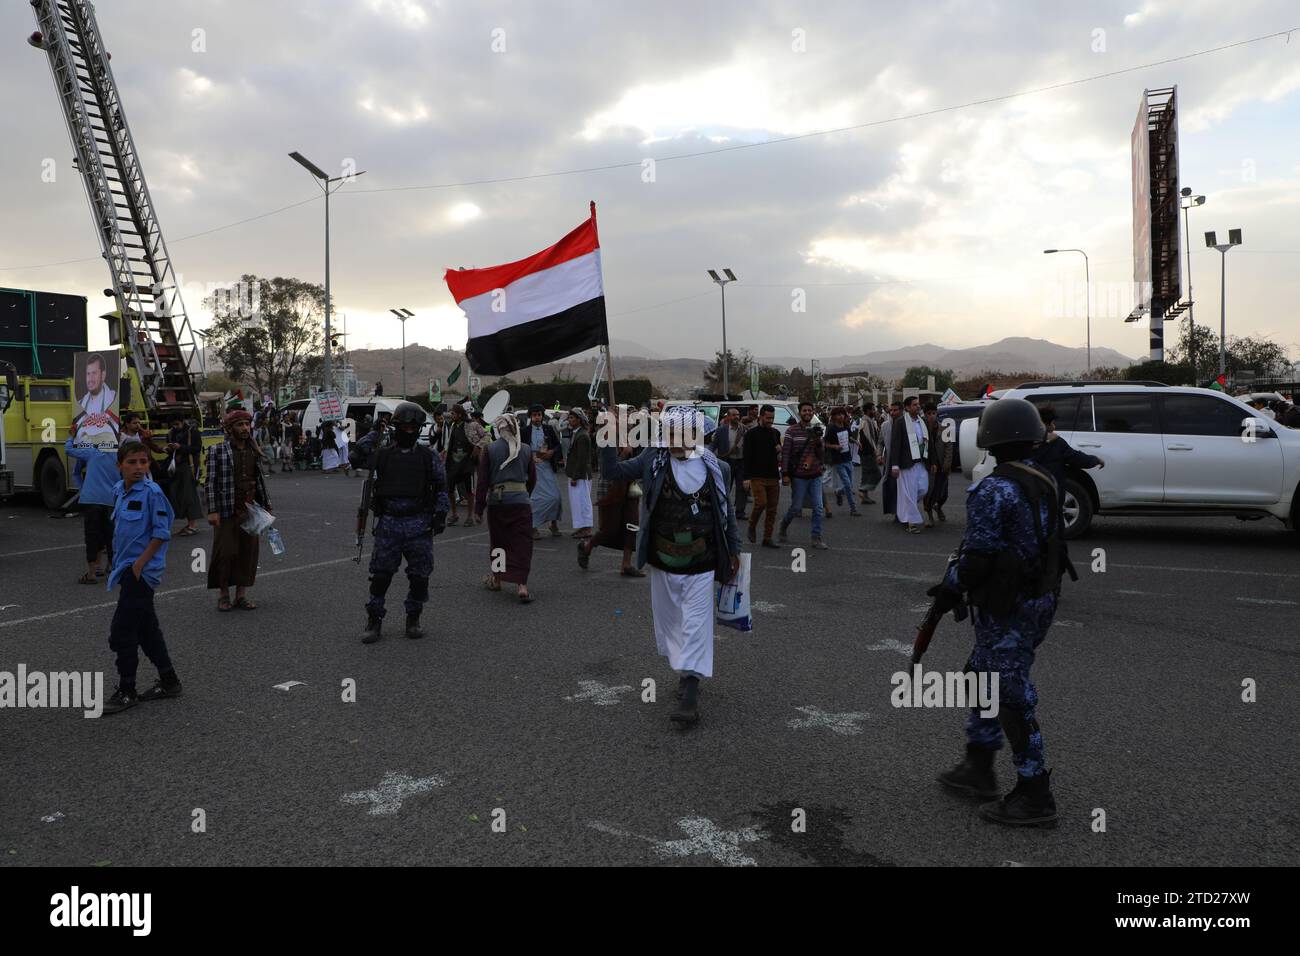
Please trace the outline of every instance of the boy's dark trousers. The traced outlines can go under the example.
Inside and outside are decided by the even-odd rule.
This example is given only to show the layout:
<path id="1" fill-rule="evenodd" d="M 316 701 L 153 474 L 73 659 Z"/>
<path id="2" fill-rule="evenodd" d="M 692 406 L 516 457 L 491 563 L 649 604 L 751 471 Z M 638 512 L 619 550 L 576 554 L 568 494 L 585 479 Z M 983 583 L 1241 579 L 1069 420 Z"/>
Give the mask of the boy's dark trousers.
<path id="1" fill-rule="evenodd" d="M 121 579 L 118 605 L 112 620 L 109 640 L 110 648 L 116 653 L 116 664 L 121 686 L 134 688 L 138 663 L 137 647 L 143 648 L 145 654 L 161 674 L 170 671 L 172 667 L 154 607 L 154 591 L 148 584 L 136 578 L 132 569 L 127 568 Z"/>

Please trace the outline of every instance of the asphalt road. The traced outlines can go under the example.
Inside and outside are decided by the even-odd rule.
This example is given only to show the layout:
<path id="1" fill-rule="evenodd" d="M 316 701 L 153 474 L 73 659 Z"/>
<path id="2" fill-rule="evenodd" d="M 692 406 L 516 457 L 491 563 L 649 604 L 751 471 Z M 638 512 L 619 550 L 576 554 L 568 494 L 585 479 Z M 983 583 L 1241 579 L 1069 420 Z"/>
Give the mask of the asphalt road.
<path id="1" fill-rule="evenodd" d="M 1294 865 L 1300 862 L 1297 612 L 1300 608 L 1300 537 L 1273 521 L 1102 519 L 1072 550 L 1083 577 L 1070 585 L 1034 670 L 1046 747 L 1062 818 L 1057 830 L 1009 831 L 982 821 L 973 804 L 944 793 L 933 778 L 961 755 L 963 711 L 892 708 L 889 696 L 932 584 L 963 531 L 961 500 L 953 500 L 948 524 L 914 537 L 882 522 L 878 505 L 860 520 L 839 511 L 826 527 L 831 552 L 808 552 L 806 573 L 792 572 L 790 552 L 755 552 L 753 632 L 719 629 L 714 678 L 703 685 L 699 727 L 682 735 L 668 721 L 676 678 L 655 652 L 646 580 L 620 578 L 615 552 L 597 552 L 587 573 L 577 569 L 570 537 L 538 542 L 529 607 L 478 586 L 488 561 L 485 530 L 454 528 L 438 538 L 425 640 L 360 645 L 367 572 L 353 563 L 352 521 L 360 480 L 314 473 L 272 477 L 269 488 L 289 551 L 276 558 L 264 544 L 254 612 L 219 613 L 190 552 L 210 545 L 210 535 L 173 539 L 157 607 L 185 696 L 93 721 L 72 710 L 0 710 L 0 863 L 7 865 L 411 864 Z M 20 499 L 0 504 L 0 671 L 103 671 L 108 695 L 116 682 L 106 636 L 116 594 L 74 583 L 82 568 L 81 526 Z M 973 639 L 968 625 L 946 620 L 925 662 L 928 669 L 960 671 Z M 1007 789 L 1014 778 L 1008 750 L 998 769 Z M 1258 702 L 1242 702 L 1244 679 L 1256 681 Z M 807 520 L 792 527 L 793 545 L 807 544 Z M 645 679 L 657 681 L 657 702 L 641 701 Z M 1090 570 L 1096 548 L 1105 550 L 1105 573 Z M 343 681 L 355 680 L 356 702 L 343 702 Z M 406 590 L 400 575 L 389 596 L 393 608 Z M 141 687 L 155 677 L 142 659 Z M 193 832 L 200 808 L 207 831 Z M 791 826 L 802 809 L 806 832 Z"/>

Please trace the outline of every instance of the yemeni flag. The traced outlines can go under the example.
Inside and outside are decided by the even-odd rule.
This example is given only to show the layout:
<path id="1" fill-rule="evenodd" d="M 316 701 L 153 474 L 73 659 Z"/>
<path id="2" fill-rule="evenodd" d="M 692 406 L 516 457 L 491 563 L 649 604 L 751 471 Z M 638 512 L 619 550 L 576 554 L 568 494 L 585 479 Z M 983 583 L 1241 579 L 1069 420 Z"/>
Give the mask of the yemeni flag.
<path id="1" fill-rule="evenodd" d="M 451 293 L 468 318 L 469 334 L 465 351 L 472 371 L 482 374 L 499 375 L 555 361 L 609 342 L 594 201 L 589 219 L 552 246 L 526 258 L 503 265 L 477 269 L 446 270 L 444 278 Z"/>

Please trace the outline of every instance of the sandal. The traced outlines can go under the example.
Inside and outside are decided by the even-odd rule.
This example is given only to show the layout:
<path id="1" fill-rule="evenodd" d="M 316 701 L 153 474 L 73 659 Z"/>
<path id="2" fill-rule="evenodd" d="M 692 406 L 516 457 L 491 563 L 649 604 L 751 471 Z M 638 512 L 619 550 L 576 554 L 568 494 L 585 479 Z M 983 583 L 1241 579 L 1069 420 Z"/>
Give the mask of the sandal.
<path id="1" fill-rule="evenodd" d="M 245 597 L 235 599 L 234 606 L 235 608 L 243 610 L 252 610 L 256 609 L 258 605 L 253 601 L 246 597 Z"/>
<path id="2" fill-rule="evenodd" d="M 642 578 L 646 577 L 645 571 L 635 568 L 628 568 L 621 570 L 621 576 Z"/>
<path id="3" fill-rule="evenodd" d="M 459 525 L 460 520 L 459 516 L 453 516 L 446 521 L 446 527 L 451 527 Z"/>
<path id="4" fill-rule="evenodd" d="M 517 596 L 520 604 L 526 604 L 531 603 L 534 599 L 532 595 L 527 593 L 519 593 Z"/>
<path id="5" fill-rule="evenodd" d="M 87 572 L 77 579 L 79 584 L 88 585 L 93 585 L 98 583 L 98 580 L 96 576 L 92 575 Z"/>
<path id="6" fill-rule="evenodd" d="M 178 536 L 191 536 L 196 535 L 200 532 L 197 527 L 187 527 L 178 532 Z"/>
<path id="7" fill-rule="evenodd" d="M 533 540 L 540 540 L 542 536 L 540 532 L 537 528 L 534 528 L 532 535 Z"/>
<path id="8" fill-rule="evenodd" d="M 550 535 L 554 537 L 558 537 L 562 536 L 562 532 L 556 527 L 552 526 L 550 529 Z"/>
<path id="9" fill-rule="evenodd" d="M 482 578 L 482 582 L 486 589 L 490 591 L 500 591 L 501 587 L 500 583 L 496 581 L 495 577 L 490 574 Z"/>
<path id="10" fill-rule="evenodd" d="M 228 612 L 232 610 L 232 604 L 230 598 L 226 596 L 223 596 L 219 599 L 217 607 L 220 612 Z"/>

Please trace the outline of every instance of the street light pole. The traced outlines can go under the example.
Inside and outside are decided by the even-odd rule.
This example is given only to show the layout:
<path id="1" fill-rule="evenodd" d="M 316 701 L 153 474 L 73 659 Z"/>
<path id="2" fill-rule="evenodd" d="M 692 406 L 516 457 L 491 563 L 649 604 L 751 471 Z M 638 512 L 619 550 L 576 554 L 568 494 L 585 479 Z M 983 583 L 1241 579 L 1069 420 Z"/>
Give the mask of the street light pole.
<path id="1" fill-rule="evenodd" d="M 1216 242 L 1216 233 L 1212 231 L 1204 233 L 1207 247 L 1216 249 L 1221 255 L 1221 321 L 1219 371 L 1220 376 L 1226 375 L 1226 254 L 1232 247 L 1242 244 L 1242 229 L 1229 229 L 1229 242 L 1222 244 Z"/>
<path id="2" fill-rule="evenodd" d="M 730 268 L 724 268 L 723 272 L 726 278 L 722 278 L 715 270 L 709 269 L 708 273 L 714 282 L 719 284 L 721 290 L 723 350 L 721 359 L 723 382 L 723 401 L 729 396 L 729 354 L 727 349 L 725 315 L 725 284 L 738 279 Z"/>
<path id="3" fill-rule="evenodd" d="M 1194 196 L 1190 187 L 1184 187 L 1181 191 L 1181 204 L 1184 212 L 1185 220 L 1187 271 L 1187 297 L 1189 320 L 1188 353 L 1192 376 L 1192 384 L 1195 385 L 1197 380 L 1195 360 L 1196 356 L 1194 312 L 1190 250 L 1190 235 L 1189 214 L 1190 208 L 1203 205 L 1207 199 L 1204 195 Z"/>
<path id="4" fill-rule="evenodd" d="M 1091 290 L 1090 283 L 1090 267 L 1087 254 L 1083 250 L 1077 249 L 1050 249 L 1044 250 L 1044 254 L 1053 254 L 1059 252 L 1077 252 L 1084 256 L 1085 264 L 1085 298 L 1086 320 L 1087 350 L 1087 374 L 1091 374 L 1092 365 L 1091 360 L 1090 311 Z"/>
<path id="5" fill-rule="evenodd" d="M 414 313 L 407 309 L 404 308 L 400 309 L 389 309 L 402 323 L 402 354 L 401 362 L 402 384 L 402 397 L 404 401 L 407 397 L 405 351 L 405 321 L 409 318 L 414 317 Z"/>
<path id="6" fill-rule="evenodd" d="M 333 387 L 332 372 L 331 323 L 332 304 L 330 290 L 330 231 L 329 200 L 331 192 L 336 191 L 344 184 L 364 174 L 365 170 L 344 176 L 330 177 L 322 170 L 295 150 L 288 155 L 307 170 L 322 188 L 325 196 L 325 300 L 324 385 L 327 392 Z M 330 186 L 335 183 L 340 183 L 332 191 Z"/>

